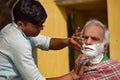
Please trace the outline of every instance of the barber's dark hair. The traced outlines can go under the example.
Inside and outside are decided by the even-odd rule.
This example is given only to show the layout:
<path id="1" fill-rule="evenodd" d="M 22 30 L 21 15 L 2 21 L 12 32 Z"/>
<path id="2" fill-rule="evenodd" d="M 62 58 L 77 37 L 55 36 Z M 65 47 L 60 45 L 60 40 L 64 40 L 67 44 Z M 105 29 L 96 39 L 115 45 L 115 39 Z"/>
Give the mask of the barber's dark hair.
<path id="1" fill-rule="evenodd" d="M 26 22 L 26 21 L 30 22 L 35 25 L 39 25 L 38 26 L 42 25 L 44 21 L 47 17 L 47 15 L 44 8 L 43 7 L 40 3 L 41 2 L 39 2 L 35 0 L 20 0 L 14 5 L 13 10 L 13 17 L 15 22 L 20 21 Z"/>

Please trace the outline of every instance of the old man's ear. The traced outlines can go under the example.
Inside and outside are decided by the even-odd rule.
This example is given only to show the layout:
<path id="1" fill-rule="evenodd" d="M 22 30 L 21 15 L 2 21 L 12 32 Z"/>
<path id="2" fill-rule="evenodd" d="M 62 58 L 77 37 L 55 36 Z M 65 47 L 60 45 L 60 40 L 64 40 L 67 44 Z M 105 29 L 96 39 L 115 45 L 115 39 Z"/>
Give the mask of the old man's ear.
<path id="1" fill-rule="evenodd" d="M 108 47 L 107 43 L 104 47 L 104 48 L 103 52 L 106 53 L 108 48 Z"/>

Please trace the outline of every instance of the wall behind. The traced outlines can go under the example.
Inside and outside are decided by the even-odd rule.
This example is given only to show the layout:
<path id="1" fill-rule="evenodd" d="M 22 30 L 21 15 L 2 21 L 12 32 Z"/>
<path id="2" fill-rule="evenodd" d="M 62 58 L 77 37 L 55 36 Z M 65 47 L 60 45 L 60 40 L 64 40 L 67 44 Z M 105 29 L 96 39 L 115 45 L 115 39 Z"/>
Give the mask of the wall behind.
<path id="1" fill-rule="evenodd" d="M 111 37 L 110 35 L 110 57 L 113 59 L 120 61 L 120 36 L 119 38 L 120 30 L 120 14 L 119 16 L 120 12 L 120 0 L 107 0 L 108 10 L 108 23 Z"/>
<path id="2" fill-rule="evenodd" d="M 44 51 L 37 49 L 37 64 L 39 69 L 45 77 L 54 77 L 59 76 L 65 74 L 69 72 L 69 68 L 68 55 L 68 48 L 64 48 L 64 49 L 57 51 Z M 65 9 L 63 8 L 58 8 L 55 3 L 54 0 L 40 0 L 41 3 L 44 7 L 48 15 L 46 22 L 44 23 L 44 27 L 45 26 L 43 31 L 40 33 L 42 34 L 54 37 L 58 37 L 65 38 L 67 37 L 67 27 L 65 15 Z"/>

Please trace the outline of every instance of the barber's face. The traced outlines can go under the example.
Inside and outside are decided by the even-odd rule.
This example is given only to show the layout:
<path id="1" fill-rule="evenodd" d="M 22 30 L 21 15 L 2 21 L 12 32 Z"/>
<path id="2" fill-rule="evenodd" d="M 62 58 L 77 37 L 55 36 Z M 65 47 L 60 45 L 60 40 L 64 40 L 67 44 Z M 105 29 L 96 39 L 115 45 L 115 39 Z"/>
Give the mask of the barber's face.
<path id="1" fill-rule="evenodd" d="M 85 30 L 83 34 L 83 40 L 84 38 L 83 43 L 85 43 L 87 45 L 97 44 L 98 43 L 102 43 L 104 38 L 104 30 L 100 27 L 95 27 L 98 25 L 92 24 L 88 26 Z"/>
<path id="2" fill-rule="evenodd" d="M 43 26 L 41 25 L 42 26 L 37 26 L 29 22 L 24 23 L 20 21 L 18 21 L 17 25 L 18 23 L 18 25 L 24 33 L 26 36 L 31 36 L 32 37 L 36 36 L 41 32 L 39 31 L 43 30 Z"/>

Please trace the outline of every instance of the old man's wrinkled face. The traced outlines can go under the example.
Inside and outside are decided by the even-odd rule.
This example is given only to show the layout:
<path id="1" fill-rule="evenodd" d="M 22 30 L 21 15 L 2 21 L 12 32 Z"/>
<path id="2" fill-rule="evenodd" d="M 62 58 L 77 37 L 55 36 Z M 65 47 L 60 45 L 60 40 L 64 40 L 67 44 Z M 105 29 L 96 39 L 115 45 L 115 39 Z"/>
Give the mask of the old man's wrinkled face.
<path id="1" fill-rule="evenodd" d="M 100 27 L 94 24 L 92 24 L 87 27 L 86 28 L 84 32 L 83 33 L 82 38 L 83 36 L 83 42 L 82 40 L 83 46 L 82 44 L 83 48 L 82 53 L 86 55 L 90 60 L 90 63 L 93 64 L 98 63 L 102 57 L 104 50 L 104 44 L 105 46 L 104 41 L 104 30 Z"/>

